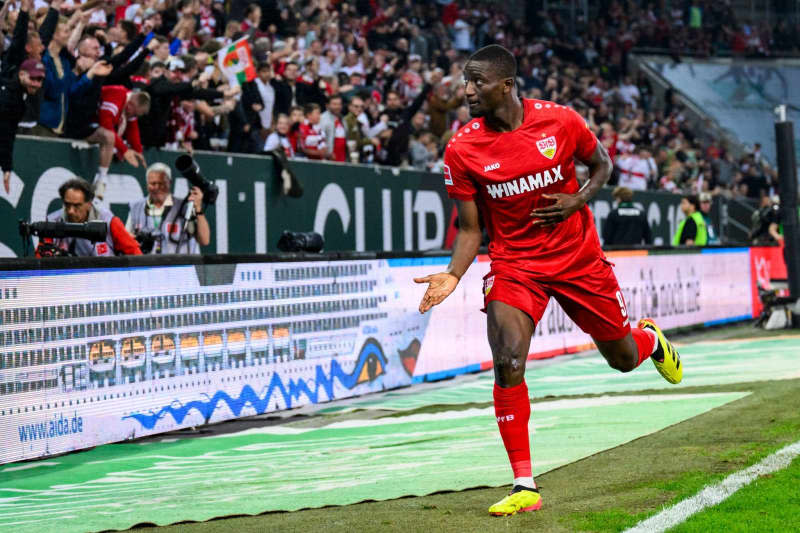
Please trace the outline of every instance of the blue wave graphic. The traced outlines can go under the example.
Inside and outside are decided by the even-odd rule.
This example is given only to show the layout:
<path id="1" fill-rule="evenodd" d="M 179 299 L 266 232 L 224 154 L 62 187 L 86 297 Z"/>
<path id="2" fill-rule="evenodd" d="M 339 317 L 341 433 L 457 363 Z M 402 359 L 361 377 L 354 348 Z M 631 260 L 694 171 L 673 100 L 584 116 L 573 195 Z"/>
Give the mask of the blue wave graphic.
<path id="1" fill-rule="evenodd" d="M 263 398 L 259 397 L 250 385 L 245 385 L 238 398 L 234 398 L 223 391 L 217 391 L 209 400 L 203 401 L 196 400 L 183 404 L 163 406 L 158 412 L 146 414 L 139 413 L 123 416 L 123 420 L 129 418 L 135 419 L 146 429 L 152 429 L 161 418 L 171 414 L 176 423 L 181 424 L 191 410 L 198 410 L 207 422 L 220 402 L 224 401 L 237 418 L 248 403 L 255 409 L 257 415 L 265 412 L 276 391 L 281 395 L 287 409 L 292 407 L 294 402 L 304 396 L 313 404 L 317 404 L 321 387 L 330 399 L 334 398 L 334 380 L 338 380 L 346 389 L 351 389 L 358 385 L 361 372 L 368 363 L 371 357 L 376 357 L 385 368 L 387 361 L 378 342 L 371 338 L 365 342 L 353 371 L 349 374 L 345 372 L 336 360 L 331 360 L 330 375 L 326 375 L 321 365 L 316 365 L 316 375 L 311 386 L 302 378 L 296 380 L 290 379 L 288 385 L 284 383 L 278 372 L 274 372 Z"/>

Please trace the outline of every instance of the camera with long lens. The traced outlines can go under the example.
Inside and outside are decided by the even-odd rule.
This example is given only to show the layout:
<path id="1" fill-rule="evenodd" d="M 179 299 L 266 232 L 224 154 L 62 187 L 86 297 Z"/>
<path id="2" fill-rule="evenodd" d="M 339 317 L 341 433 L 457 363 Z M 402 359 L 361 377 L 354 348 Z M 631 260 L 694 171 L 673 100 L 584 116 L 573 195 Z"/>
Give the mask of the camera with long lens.
<path id="1" fill-rule="evenodd" d="M 767 243 L 772 240 L 769 231 L 769 226 L 773 223 L 780 223 L 780 206 L 776 202 L 761 208 L 753 212 L 751 216 L 751 229 L 749 233 L 749 239 L 754 243 Z"/>
<path id="2" fill-rule="evenodd" d="M 203 201 L 204 205 L 209 205 L 215 203 L 219 194 L 219 188 L 212 182 L 203 176 L 197 164 L 190 155 L 184 154 L 178 157 L 175 162 L 176 169 L 194 186 L 200 188 L 203 193 Z"/>
<path id="3" fill-rule="evenodd" d="M 27 250 L 28 239 L 33 235 L 43 239 L 79 238 L 88 240 L 94 243 L 106 241 L 107 237 L 108 226 L 105 222 L 97 221 L 82 223 L 56 222 L 58 221 L 27 222 L 20 219 L 18 229 Z M 48 243 L 41 243 L 38 252 L 40 256 L 64 256 L 69 255 L 66 251 Z"/>
<path id="4" fill-rule="evenodd" d="M 106 240 L 107 236 L 107 223 L 100 221 L 94 221 L 83 223 L 55 222 L 46 221 L 29 223 L 22 220 L 19 221 L 19 229 L 20 235 L 24 238 L 35 236 L 42 238 L 65 238 L 70 237 L 86 239 L 92 242 L 101 242 Z"/>
<path id="5" fill-rule="evenodd" d="M 157 245 L 160 250 L 161 247 L 161 243 L 163 239 L 163 235 L 160 231 L 152 229 L 143 229 L 135 232 L 134 237 L 138 243 L 143 254 L 150 254 Z"/>

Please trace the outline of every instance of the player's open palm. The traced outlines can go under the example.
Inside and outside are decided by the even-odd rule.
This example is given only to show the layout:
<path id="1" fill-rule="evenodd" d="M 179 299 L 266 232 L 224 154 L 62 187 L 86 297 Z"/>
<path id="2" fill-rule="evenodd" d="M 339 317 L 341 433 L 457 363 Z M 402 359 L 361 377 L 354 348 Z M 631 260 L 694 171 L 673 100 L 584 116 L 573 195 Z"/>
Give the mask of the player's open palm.
<path id="1" fill-rule="evenodd" d="M 413 279 L 417 283 L 427 283 L 429 284 L 425 294 L 422 299 L 419 308 L 420 313 L 424 313 L 431 309 L 434 305 L 441 303 L 445 298 L 451 294 L 458 284 L 459 278 L 452 274 L 447 272 L 442 272 Z"/>

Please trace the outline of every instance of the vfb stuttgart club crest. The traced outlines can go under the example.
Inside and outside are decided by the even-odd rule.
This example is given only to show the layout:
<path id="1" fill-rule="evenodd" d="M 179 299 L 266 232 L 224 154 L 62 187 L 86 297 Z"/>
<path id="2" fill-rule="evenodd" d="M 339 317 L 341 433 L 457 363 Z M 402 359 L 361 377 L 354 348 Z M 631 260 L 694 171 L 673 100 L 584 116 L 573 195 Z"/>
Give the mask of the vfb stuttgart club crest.
<path id="1" fill-rule="evenodd" d="M 537 147 L 541 154 L 549 159 L 553 159 L 557 149 L 557 144 L 555 136 L 551 136 L 544 139 L 537 141 Z"/>

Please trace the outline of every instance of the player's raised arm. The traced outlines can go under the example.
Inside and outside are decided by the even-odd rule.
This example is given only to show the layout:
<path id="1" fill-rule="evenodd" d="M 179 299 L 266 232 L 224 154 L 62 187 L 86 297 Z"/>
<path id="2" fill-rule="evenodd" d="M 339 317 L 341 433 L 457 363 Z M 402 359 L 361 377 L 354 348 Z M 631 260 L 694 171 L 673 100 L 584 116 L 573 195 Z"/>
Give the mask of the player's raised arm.
<path id="1" fill-rule="evenodd" d="M 474 260 L 479 250 L 482 235 L 477 205 L 473 200 L 457 200 L 457 204 L 459 219 L 459 229 L 455 239 L 451 261 L 445 271 L 413 279 L 417 283 L 428 283 L 428 287 L 421 301 L 419 308 L 421 313 L 425 313 L 434 306 L 442 302 L 456 287 L 460 279 Z"/>

